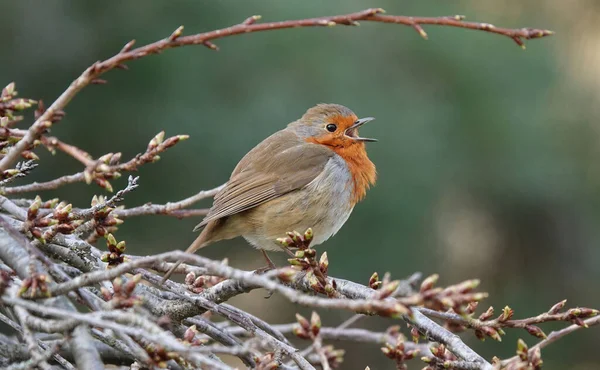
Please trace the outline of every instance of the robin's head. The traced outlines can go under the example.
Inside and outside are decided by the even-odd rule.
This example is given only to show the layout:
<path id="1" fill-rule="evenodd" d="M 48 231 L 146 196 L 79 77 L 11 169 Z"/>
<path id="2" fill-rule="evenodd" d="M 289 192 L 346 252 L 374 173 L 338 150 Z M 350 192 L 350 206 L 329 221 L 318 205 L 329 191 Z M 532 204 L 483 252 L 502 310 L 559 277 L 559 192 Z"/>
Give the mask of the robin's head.
<path id="1" fill-rule="evenodd" d="M 311 108 L 298 120 L 289 125 L 296 133 L 307 141 L 338 148 L 347 148 L 355 145 L 364 146 L 364 142 L 371 142 L 378 141 L 375 139 L 359 137 L 358 129 L 365 123 L 375 119 L 370 117 L 360 119 L 348 108 L 344 106 L 336 104 L 319 104 Z"/>

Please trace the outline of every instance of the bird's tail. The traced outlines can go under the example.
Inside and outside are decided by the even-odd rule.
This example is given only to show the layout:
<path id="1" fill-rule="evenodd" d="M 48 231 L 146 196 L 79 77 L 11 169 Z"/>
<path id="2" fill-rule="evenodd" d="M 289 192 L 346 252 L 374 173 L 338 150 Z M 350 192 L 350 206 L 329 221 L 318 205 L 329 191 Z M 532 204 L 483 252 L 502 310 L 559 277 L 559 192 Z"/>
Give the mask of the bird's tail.
<path id="1" fill-rule="evenodd" d="M 198 236 L 190 246 L 186 249 L 186 253 L 193 253 L 199 249 L 204 247 L 210 243 L 209 238 L 209 234 L 212 228 L 209 223 L 204 229 Z M 163 277 L 159 284 L 162 286 L 166 280 L 170 279 L 169 278 L 177 268 L 184 260 L 179 260 L 171 267 Z"/>

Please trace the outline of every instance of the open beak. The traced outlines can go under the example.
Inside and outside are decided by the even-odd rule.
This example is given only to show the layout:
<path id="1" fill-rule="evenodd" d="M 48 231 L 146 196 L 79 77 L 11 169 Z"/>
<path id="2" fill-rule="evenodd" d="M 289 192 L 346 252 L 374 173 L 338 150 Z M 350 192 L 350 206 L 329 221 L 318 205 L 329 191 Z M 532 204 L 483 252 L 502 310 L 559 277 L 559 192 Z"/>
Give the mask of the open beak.
<path id="1" fill-rule="evenodd" d="M 367 138 L 359 137 L 358 134 L 358 128 L 360 127 L 366 123 L 375 119 L 376 118 L 370 117 L 365 117 L 367 118 L 362 118 L 357 120 L 352 126 L 345 130 L 345 135 L 353 139 L 358 141 L 369 142 L 375 142 L 379 140 L 372 138 Z"/>

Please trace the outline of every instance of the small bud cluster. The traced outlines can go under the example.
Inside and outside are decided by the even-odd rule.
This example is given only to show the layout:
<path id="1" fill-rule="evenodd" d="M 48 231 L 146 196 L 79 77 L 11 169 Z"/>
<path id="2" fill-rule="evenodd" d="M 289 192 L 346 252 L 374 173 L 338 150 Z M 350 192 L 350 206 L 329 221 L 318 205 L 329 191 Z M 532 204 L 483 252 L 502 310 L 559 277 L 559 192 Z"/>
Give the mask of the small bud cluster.
<path id="1" fill-rule="evenodd" d="M 381 349 L 384 355 L 396 362 L 396 368 L 400 370 L 406 370 L 407 366 L 405 362 L 414 358 L 420 353 L 418 349 L 407 350 L 405 347 L 406 338 L 402 335 L 398 333 L 397 337 L 396 344 L 387 343 Z"/>
<path id="2" fill-rule="evenodd" d="M 180 355 L 176 352 L 169 352 L 163 347 L 159 345 L 151 344 L 145 345 L 145 349 L 151 360 L 154 366 L 163 369 L 167 369 L 167 361 L 174 360 L 178 362 L 182 361 Z"/>
<path id="3" fill-rule="evenodd" d="M 141 275 L 137 274 L 125 283 L 123 281 L 120 277 L 115 278 L 112 283 L 113 287 L 113 291 L 112 293 L 104 287 L 101 288 L 101 292 L 105 300 L 111 304 L 111 308 L 123 309 L 132 307 L 142 303 L 142 299 L 133 294 L 136 286 L 141 280 Z"/>
<path id="4" fill-rule="evenodd" d="M 396 280 L 392 281 L 389 273 L 384 274 L 383 280 L 379 280 L 379 274 L 374 271 L 369 280 L 368 285 L 371 289 L 378 290 L 371 298 L 378 301 L 382 301 L 389 297 L 393 297 L 397 292 L 401 282 L 400 280 Z M 385 317 L 401 317 L 399 316 L 410 314 L 411 312 L 410 308 L 405 304 L 397 301 L 391 308 L 389 305 L 383 307 L 379 306 L 374 306 L 372 310 L 373 312 Z"/>
<path id="5" fill-rule="evenodd" d="M 296 316 L 297 323 L 293 326 L 293 333 L 297 336 L 302 339 L 312 339 L 316 338 L 319 334 L 322 325 L 320 317 L 314 310 L 311 315 L 310 321 L 301 315 L 297 313 Z"/>
<path id="6" fill-rule="evenodd" d="M 476 279 L 466 281 L 444 288 L 438 287 L 434 287 L 438 280 L 439 276 L 435 274 L 428 277 L 422 282 L 419 293 L 421 302 L 425 307 L 439 311 L 446 311 L 451 309 L 455 312 L 460 314 L 464 313 L 467 308 L 475 302 L 481 301 L 489 295 L 483 292 L 473 292 L 479 285 L 480 281 Z"/>
<path id="7" fill-rule="evenodd" d="M 181 141 L 187 140 L 190 137 L 187 135 L 178 135 L 165 139 L 165 132 L 161 131 L 150 141 L 147 147 L 146 152 L 136 157 L 137 166 L 147 163 L 152 163 L 157 162 L 160 158 L 159 154 L 163 152 Z"/>
<path id="8" fill-rule="evenodd" d="M 106 263 L 108 263 L 108 268 L 113 267 L 118 265 L 124 262 L 125 257 L 124 253 L 126 249 L 126 242 L 124 241 L 117 242 L 114 236 L 110 233 L 105 236 L 107 247 L 110 252 L 105 253 L 101 256 L 101 260 Z"/>
<path id="9" fill-rule="evenodd" d="M 275 353 L 271 352 L 266 352 L 262 357 L 255 356 L 254 360 L 256 364 L 256 370 L 275 370 L 280 368 L 281 364 L 276 357 Z"/>
<path id="10" fill-rule="evenodd" d="M 410 329 L 411 336 L 411 340 L 415 343 L 419 343 L 420 337 L 421 339 L 421 334 L 418 330 L 418 329 L 414 327 L 409 325 Z"/>
<path id="11" fill-rule="evenodd" d="M 470 320 L 471 326 L 475 328 L 475 334 L 481 341 L 488 337 L 500 342 L 505 332 L 502 327 L 516 327 L 525 329 L 531 335 L 539 339 L 544 339 L 547 337 L 543 330 L 534 324 L 552 321 L 560 321 L 569 322 L 583 327 L 587 327 L 584 320 L 599 314 L 598 310 L 583 307 L 573 308 L 562 312 L 567 301 L 564 300 L 552 306 L 547 312 L 532 318 L 527 319 L 513 320 L 514 310 L 507 305 L 495 319 L 491 319 L 494 315 L 494 308 L 490 307 L 476 319 L 471 319 L 476 306 L 471 310 L 462 314 Z M 461 330 L 466 327 L 459 325 Z"/>
<path id="12" fill-rule="evenodd" d="M 319 293 L 325 294 L 330 297 L 336 296 L 335 280 L 330 282 L 327 276 L 329 263 L 326 251 L 322 254 L 317 262 L 317 254 L 316 250 L 310 247 L 313 237 L 313 230 L 310 228 L 305 231 L 303 235 L 295 231 L 287 233 L 288 237 L 276 239 L 283 249 L 289 250 L 291 248 L 297 249 L 293 257 L 287 260 L 295 271 L 306 271 L 306 277 L 312 289 Z M 288 270 L 284 270 L 284 274 L 280 274 L 283 280 L 293 278 Z"/>
<path id="13" fill-rule="evenodd" d="M 4 293 L 7 287 L 11 284 L 12 280 L 12 278 L 11 273 L 5 270 L 0 270 L 0 295 L 1 297 Z"/>
<path id="14" fill-rule="evenodd" d="M 97 235 L 102 237 L 109 233 L 115 233 L 118 229 L 118 225 L 120 225 L 124 222 L 113 213 L 115 208 L 106 206 L 94 212 L 93 217 L 93 226 L 94 230 Z M 106 202 L 106 198 L 103 196 L 98 196 L 94 195 L 91 202 L 91 206 L 95 207 L 102 204 Z"/>
<path id="15" fill-rule="evenodd" d="M 491 305 L 486 311 L 479 315 L 478 320 L 482 322 L 484 326 L 479 328 L 475 329 L 475 334 L 477 338 L 483 341 L 487 336 L 499 342 L 502 341 L 502 335 L 505 335 L 505 332 L 499 327 L 485 326 L 485 323 L 491 319 L 494 315 L 494 309 Z M 512 310 L 509 306 L 505 306 L 501 314 L 497 317 L 496 321 L 503 323 L 511 319 L 514 314 L 514 310 Z M 470 312 L 471 315 L 475 312 Z M 540 331 L 542 330 L 536 327 Z"/>
<path id="16" fill-rule="evenodd" d="M 149 143 L 145 153 L 140 153 L 126 163 L 120 163 L 122 153 L 108 153 L 95 160 L 87 153 L 79 150 L 79 154 L 87 159 L 90 163 L 83 172 L 84 178 L 87 184 L 95 183 L 102 188 L 110 192 L 114 190 L 109 180 L 119 178 L 122 171 L 135 171 L 140 166 L 149 163 L 153 163 L 161 159 L 158 155 L 181 141 L 185 140 L 190 137 L 186 135 L 178 135 L 165 139 L 164 131 L 156 135 Z"/>
<path id="17" fill-rule="evenodd" d="M 446 346 L 443 344 L 434 344 L 429 348 L 433 356 L 424 356 L 420 359 L 428 365 L 422 370 L 452 369 L 455 369 L 454 364 L 457 360 L 457 357 L 447 350 Z"/>
<path id="18" fill-rule="evenodd" d="M 199 331 L 197 329 L 196 325 L 191 325 L 184 333 L 182 342 L 190 346 L 199 346 L 204 345 L 208 343 L 208 339 L 201 339 L 196 337 L 199 335 Z"/>
<path id="19" fill-rule="evenodd" d="M 322 325 L 320 317 L 317 312 L 313 311 L 311 315 L 310 321 L 301 315 L 300 314 L 296 314 L 297 323 L 293 326 L 293 333 L 298 337 L 302 339 L 309 339 L 314 341 L 318 338 Z M 326 357 L 330 367 L 335 369 L 340 367 L 344 357 L 345 351 L 340 349 L 336 349 L 330 345 L 321 347 L 322 354 Z"/>
<path id="20" fill-rule="evenodd" d="M 395 303 L 392 301 L 383 302 L 388 298 L 392 297 L 396 294 L 401 283 L 400 279 L 392 281 L 389 273 L 385 273 L 382 280 L 380 280 L 378 272 L 374 272 L 369 279 L 368 286 L 372 289 L 377 291 L 370 298 L 378 303 L 369 308 L 369 311 L 380 316 L 397 318 L 403 315 L 410 315 L 411 313 L 410 305 L 416 305 L 420 304 L 420 296 L 417 295 L 410 298 L 416 298 L 416 301 L 402 302 L 396 300 Z M 379 304 L 381 303 L 389 303 L 387 304 Z M 388 304 L 393 302 L 393 305 Z"/>
<path id="21" fill-rule="evenodd" d="M 46 112 L 46 108 L 42 100 L 38 100 L 37 107 L 34 113 L 34 117 L 37 121 L 42 115 L 42 114 Z M 50 123 L 55 123 L 63 119 L 66 113 L 64 111 L 60 110 L 56 110 L 52 112 L 52 116 L 49 119 Z"/>
<path id="22" fill-rule="evenodd" d="M 93 182 L 102 188 L 112 193 L 114 190 L 109 180 L 113 179 L 117 179 L 121 177 L 121 173 L 117 169 L 117 165 L 119 164 L 122 154 L 120 153 L 108 153 L 100 157 L 84 170 L 83 174 L 86 184 L 90 184 Z M 91 162 L 93 157 L 86 153 L 83 153 Z"/>
<path id="23" fill-rule="evenodd" d="M 574 308 L 568 310 L 563 314 L 565 321 L 570 321 L 575 324 L 579 326 L 587 328 L 587 324 L 582 320 L 592 317 L 597 316 L 600 312 L 599 310 L 589 308 L 580 307 Z"/>
<path id="24" fill-rule="evenodd" d="M 380 279 L 379 281 L 379 276 L 377 272 L 374 272 L 370 278 L 368 284 L 368 286 L 372 289 L 376 290 L 380 288 L 383 283 Z"/>
<path id="25" fill-rule="evenodd" d="M 10 117 L 14 111 L 21 111 L 30 108 L 35 104 L 37 104 L 37 101 L 30 99 L 19 98 L 15 98 L 7 101 L 2 102 L 1 109 L 5 111 L 6 116 Z M 1 100 L 3 100 L 7 97 L 2 97 Z"/>
<path id="26" fill-rule="evenodd" d="M 516 352 L 518 358 L 505 364 L 502 364 L 500 360 L 496 358 L 494 359 L 493 364 L 496 368 L 500 368 L 503 370 L 541 370 L 542 368 L 543 362 L 541 358 L 541 351 L 539 347 L 534 347 L 531 351 L 522 339 L 518 339 L 517 344 L 517 348 Z"/>
<path id="27" fill-rule="evenodd" d="M 322 352 L 329 364 L 332 369 L 336 369 L 341 368 L 341 364 L 343 363 L 345 352 L 345 350 L 341 349 L 337 349 L 332 345 L 327 345 L 322 347 Z"/>
<path id="28" fill-rule="evenodd" d="M 41 273 L 33 273 L 31 276 L 23 280 L 22 284 L 18 292 L 18 296 L 22 296 L 29 291 L 29 297 L 32 298 L 37 297 L 38 289 L 41 293 L 41 296 L 50 298 L 51 294 L 48 288 L 48 284 L 51 280 L 49 276 Z"/>
<path id="29" fill-rule="evenodd" d="M 52 239 L 57 233 L 66 234 L 72 234 L 77 228 L 83 224 L 84 220 L 77 219 L 72 212 L 73 209 L 72 204 L 66 204 L 64 201 L 59 203 L 57 198 L 46 201 L 42 201 L 41 197 L 37 196 L 27 209 L 27 219 L 23 226 L 24 229 L 30 232 L 32 236 L 42 243 Z M 41 209 L 52 209 L 51 213 L 46 212 L 42 215 Z"/>
<path id="30" fill-rule="evenodd" d="M 374 285 L 378 286 L 378 290 L 373 296 L 374 299 L 382 300 L 391 296 L 397 291 L 400 284 L 400 280 L 390 281 L 389 276 L 386 275 L 383 281 L 378 281 Z"/>
<path id="31" fill-rule="evenodd" d="M 195 272 L 191 272 L 186 275 L 185 280 L 185 284 L 187 285 L 187 289 L 196 294 L 200 293 L 206 289 L 211 287 L 227 279 L 218 276 L 204 275 L 196 276 Z M 228 262 L 226 258 L 222 263 L 226 265 Z"/>
<path id="32" fill-rule="evenodd" d="M 7 118 L 3 123 L 5 123 L 16 118 L 14 114 L 16 112 L 22 111 L 31 107 L 38 102 L 31 99 L 17 98 L 18 92 L 17 92 L 15 83 L 11 82 L 4 88 L 2 90 L 0 94 L 0 116 Z M 2 125 L 2 127 L 6 127 L 8 125 Z"/>
<path id="33" fill-rule="evenodd" d="M 298 274 L 298 270 L 292 267 L 285 267 L 277 270 L 277 275 L 276 275 L 279 280 L 285 283 L 289 283 L 293 282 Z"/>
<path id="34" fill-rule="evenodd" d="M 12 129 L 17 123 L 23 120 L 23 116 L 17 114 L 37 104 L 37 109 L 35 113 L 36 121 L 44 111 L 43 103 L 31 99 L 21 98 L 17 98 L 18 93 L 14 81 L 1 90 L 0 97 L 0 157 L 6 154 L 11 147 L 22 139 L 23 134 L 17 131 Z M 51 127 L 53 122 L 60 120 L 64 116 L 64 112 L 60 111 L 51 117 L 50 120 L 38 122 L 35 127 L 36 133 L 41 135 Z M 28 160 L 39 160 L 39 158 L 32 150 L 42 142 L 41 140 L 35 140 L 19 154 L 24 158 Z M 4 176 L 11 175 L 5 171 Z"/>

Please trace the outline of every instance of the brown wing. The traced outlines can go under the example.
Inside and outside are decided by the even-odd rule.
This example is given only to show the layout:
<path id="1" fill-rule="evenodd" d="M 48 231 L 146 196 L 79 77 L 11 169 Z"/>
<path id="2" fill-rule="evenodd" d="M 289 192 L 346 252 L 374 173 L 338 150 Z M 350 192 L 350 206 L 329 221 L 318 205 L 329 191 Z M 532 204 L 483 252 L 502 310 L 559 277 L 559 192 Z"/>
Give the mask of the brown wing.
<path id="1" fill-rule="evenodd" d="M 201 228 L 211 221 L 245 211 L 287 193 L 303 187 L 309 183 L 321 173 L 327 162 L 334 154 L 331 150 L 323 146 L 298 140 L 295 134 L 283 129 L 266 139 L 248 153 L 238 164 L 234 170 L 227 184 L 215 197 L 213 205 L 206 217 L 194 230 Z"/>

